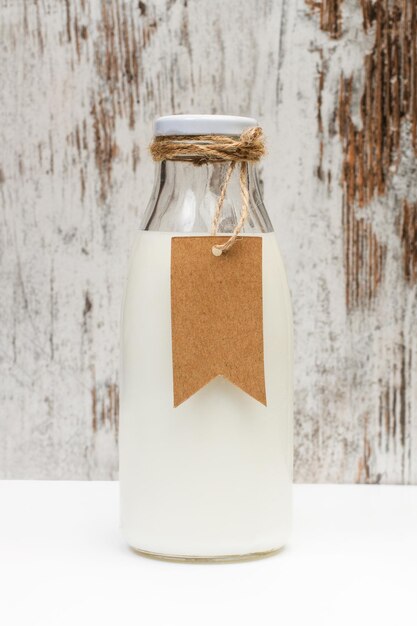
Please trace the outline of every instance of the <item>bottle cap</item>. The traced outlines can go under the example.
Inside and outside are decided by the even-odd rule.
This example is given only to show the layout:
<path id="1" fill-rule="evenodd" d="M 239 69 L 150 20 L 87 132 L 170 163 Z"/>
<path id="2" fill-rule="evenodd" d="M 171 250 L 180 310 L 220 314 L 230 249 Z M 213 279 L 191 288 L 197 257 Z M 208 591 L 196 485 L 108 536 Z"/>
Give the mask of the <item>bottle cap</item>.
<path id="1" fill-rule="evenodd" d="M 238 136 L 247 129 L 258 126 L 257 120 L 253 118 L 227 115 L 172 115 L 160 117 L 156 119 L 154 125 L 154 132 L 155 136 L 187 135 L 203 135 L 207 134 L 218 135 L 234 135 Z"/>

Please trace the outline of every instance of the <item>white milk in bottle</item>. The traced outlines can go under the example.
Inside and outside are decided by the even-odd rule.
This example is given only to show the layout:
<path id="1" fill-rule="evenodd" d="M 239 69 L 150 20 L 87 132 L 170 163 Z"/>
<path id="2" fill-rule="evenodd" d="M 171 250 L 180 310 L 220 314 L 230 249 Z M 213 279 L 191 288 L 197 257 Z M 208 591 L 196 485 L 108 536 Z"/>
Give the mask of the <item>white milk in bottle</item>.
<path id="1" fill-rule="evenodd" d="M 285 545 L 290 532 L 292 468 L 292 326 L 290 299 L 284 268 L 270 221 L 263 204 L 254 163 L 248 164 L 249 214 L 238 237 L 262 237 L 262 257 L 263 338 L 266 406 L 221 376 L 215 378 L 175 408 L 173 402 L 173 369 L 171 323 L 171 245 L 173 237 L 210 236 L 214 214 L 229 165 L 227 161 L 210 161 L 197 165 L 192 156 L 172 158 L 159 162 L 153 194 L 132 254 L 125 296 L 122 324 L 122 358 L 119 450 L 122 529 L 127 541 L 134 549 L 163 557 L 187 559 L 233 559 L 270 553 Z M 247 129 L 257 125 L 254 119 L 228 116 L 185 116 L 160 117 L 155 124 L 155 135 L 182 137 L 209 135 L 238 137 Z M 217 231 L 219 235 L 231 235 L 241 215 L 242 201 L 238 167 L 235 167 L 228 183 Z"/>

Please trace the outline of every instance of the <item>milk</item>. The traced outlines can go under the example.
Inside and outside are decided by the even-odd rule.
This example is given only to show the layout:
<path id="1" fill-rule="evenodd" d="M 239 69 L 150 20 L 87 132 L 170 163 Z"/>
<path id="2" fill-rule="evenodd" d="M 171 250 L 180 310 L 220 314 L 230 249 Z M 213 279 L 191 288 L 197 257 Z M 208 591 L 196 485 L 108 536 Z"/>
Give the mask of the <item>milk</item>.
<path id="1" fill-rule="evenodd" d="M 120 475 L 122 528 L 127 541 L 134 549 L 172 557 L 216 558 L 235 557 L 277 550 L 286 543 L 290 529 L 292 465 L 292 335 L 290 301 L 285 274 L 274 233 L 261 234 L 263 241 L 263 306 L 266 407 L 220 376 L 216 378 L 178 407 L 173 409 L 170 290 L 171 236 L 188 236 L 181 233 L 140 231 L 132 255 L 125 297 L 122 326 L 122 364 L 120 430 Z"/>

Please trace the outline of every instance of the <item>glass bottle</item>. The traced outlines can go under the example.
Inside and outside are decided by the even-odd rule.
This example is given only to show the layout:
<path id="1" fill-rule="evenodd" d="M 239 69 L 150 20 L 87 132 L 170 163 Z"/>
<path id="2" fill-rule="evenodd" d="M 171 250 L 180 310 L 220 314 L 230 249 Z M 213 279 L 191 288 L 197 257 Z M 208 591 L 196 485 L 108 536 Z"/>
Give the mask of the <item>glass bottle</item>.
<path id="1" fill-rule="evenodd" d="M 166 160 L 158 164 L 153 192 L 133 249 L 125 294 L 122 324 L 122 363 L 119 449 L 122 528 L 127 542 L 137 550 L 166 558 L 227 560 L 267 554 L 280 548 L 287 542 L 291 521 L 292 449 L 292 322 L 290 299 L 284 267 L 270 220 L 263 204 L 256 165 L 248 165 L 248 182 L 250 214 L 241 232 L 242 236 L 258 235 L 263 238 L 262 255 L 264 354 L 267 407 L 219 376 L 178 407 L 173 407 L 171 335 L 170 270 L 171 237 L 175 236 L 210 235 L 212 220 L 228 163 L 211 163 L 197 166 L 191 161 Z M 155 135 L 225 134 L 234 136 L 257 124 L 254 119 L 230 116 L 183 116 L 160 117 L 155 124 Z M 218 228 L 218 234 L 231 234 L 242 210 L 237 167 L 229 182 Z"/>

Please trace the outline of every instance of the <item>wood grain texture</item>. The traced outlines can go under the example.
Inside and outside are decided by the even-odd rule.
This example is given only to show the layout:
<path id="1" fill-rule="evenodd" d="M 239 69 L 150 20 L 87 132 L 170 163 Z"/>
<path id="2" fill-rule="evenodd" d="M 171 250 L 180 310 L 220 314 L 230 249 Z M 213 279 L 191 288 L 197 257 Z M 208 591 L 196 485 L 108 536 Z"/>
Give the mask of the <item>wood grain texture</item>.
<path id="1" fill-rule="evenodd" d="M 296 479 L 303 481 L 417 483 L 417 161 L 416 157 L 417 87 L 416 8 L 409 0 L 247 0 L 165 0 L 142 2 L 122 0 L 8 1 L 1 6 L 1 71 L 0 186 L 1 208 L 0 475 L 9 478 L 115 478 L 117 473 L 118 372 L 119 315 L 129 250 L 152 187 L 153 165 L 147 153 L 154 116 L 184 112 L 248 114 L 258 117 L 268 137 L 268 157 L 262 164 L 265 196 L 288 270 L 294 309 L 296 348 Z"/>

